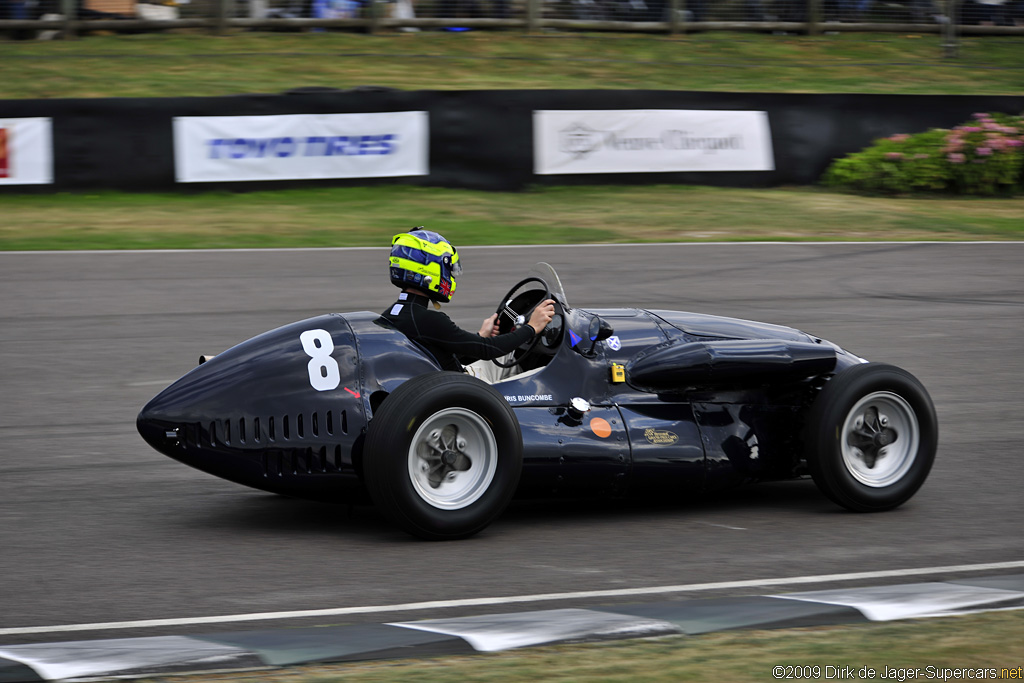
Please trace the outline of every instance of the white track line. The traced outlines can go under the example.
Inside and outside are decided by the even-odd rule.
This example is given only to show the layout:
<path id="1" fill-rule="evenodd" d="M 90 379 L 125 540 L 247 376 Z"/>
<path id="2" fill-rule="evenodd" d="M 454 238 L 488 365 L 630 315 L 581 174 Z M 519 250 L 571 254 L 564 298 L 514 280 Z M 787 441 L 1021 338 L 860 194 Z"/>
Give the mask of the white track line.
<path id="1" fill-rule="evenodd" d="M 85 631 L 185 626 L 253 621 L 266 621 L 315 617 L 330 617 L 358 614 L 416 611 L 445 608 L 494 605 L 563 600 L 641 596 L 745 588 L 840 582 L 861 580 L 921 576 L 941 574 L 1014 569 L 1024 569 L 1024 560 L 992 563 L 916 568 L 862 572 L 663 586 L 654 587 L 524 595 L 353 607 L 313 610 L 256 613 L 186 618 L 153 619 L 132 621 L 7 628 L 0 629 L 0 636 Z"/>
<path id="2" fill-rule="evenodd" d="M 459 247 L 460 250 L 497 249 L 621 248 L 638 247 L 679 247 L 732 246 L 844 246 L 943 245 L 1024 245 L 1024 240 L 988 241 L 922 241 L 758 241 L 617 243 L 562 244 L 494 245 L 468 245 Z M 135 255 L 160 254 L 240 253 L 309 252 L 388 251 L 389 246 L 366 246 L 361 247 L 248 248 L 230 249 L 165 249 L 123 250 L 50 250 L 28 251 L 0 251 L 0 256 L 23 255 L 103 255 L 114 254 Z"/>

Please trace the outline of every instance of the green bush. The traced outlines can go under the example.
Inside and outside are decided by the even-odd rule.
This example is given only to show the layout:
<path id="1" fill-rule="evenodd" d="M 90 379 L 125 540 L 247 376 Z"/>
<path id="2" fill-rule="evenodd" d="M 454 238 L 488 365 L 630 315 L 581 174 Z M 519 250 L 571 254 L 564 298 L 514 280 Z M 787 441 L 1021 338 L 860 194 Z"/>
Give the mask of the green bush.
<path id="1" fill-rule="evenodd" d="M 921 192 L 948 192 L 964 194 L 989 195 L 1019 191 L 1024 187 L 1024 117 L 979 113 L 974 115 L 974 120 L 950 130 L 936 129 L 913 135 L 901 134 L 878 140 L 869 148 L 836 161 L 828 168 L 822 179 L 825 185 L 859 191 L 898 194 Z"/>

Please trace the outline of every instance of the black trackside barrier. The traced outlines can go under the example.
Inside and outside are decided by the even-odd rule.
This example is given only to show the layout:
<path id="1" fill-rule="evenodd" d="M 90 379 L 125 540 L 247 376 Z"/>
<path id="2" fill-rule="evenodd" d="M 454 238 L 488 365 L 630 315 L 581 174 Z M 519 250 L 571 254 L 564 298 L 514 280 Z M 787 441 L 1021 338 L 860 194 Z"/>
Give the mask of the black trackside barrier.
<path id="1" fill-rule="evenodd" d="M 1019 113 L 1024 109 L 1024 96 L 975 96 L 733 93 L 623 90 L 403 91 L 380 88 L 363 88 L 345 91 L 320 90 L 203 98 L 0 100 L 0 118 L 49 117 L 53 120 L 54 184 L 44 186 L 0 185 L 0 192 L 111 190 L 132 191 L 193 191 L 205 189 L 254 190 L 302 186 L 343 186 L 399 183 L 503 191 L 521 190 L 531 185 L 676 183 L 742 187 L 815 184 L 832 160 L 864 148 L 877 138 L 899 133 L 915 133 L 934 127 L 950 128 L 969 119 L 975 111 Z M 172 119 L 177 116 L 242 116 L 317 113 L 365 113 L 417 110 L 429 112 L 429 174 L 422 177 L 175 184 Z M 594 109 L 685 109 L 761 111 L 768 112 L 776 170 L 763 172 L 699 172 L 538 175 L 533 174 L 533 111 L 538 110 L 589 110 Z"/>

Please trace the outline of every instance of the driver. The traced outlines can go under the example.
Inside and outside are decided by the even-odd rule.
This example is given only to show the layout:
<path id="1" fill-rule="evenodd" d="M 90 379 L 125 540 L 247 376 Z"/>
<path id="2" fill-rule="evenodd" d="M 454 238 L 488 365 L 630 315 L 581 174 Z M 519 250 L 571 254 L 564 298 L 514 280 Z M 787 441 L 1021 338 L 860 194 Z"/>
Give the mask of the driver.
<path id="1" fill-rule="evenodd" d="M 395 304 L 382 314 L 400 331 L 428 349 L 444 370 L 467 372 L 490 382 L 505 378 L 490 371 L 490 363 L 475 363 L 467 369 L 462 364 L 474 361 L 488 361 L 508 354 L 540 333 L 554 316 L 554 300 L 547 299 L 536 306 L 527 323 L 506 334 L 499 334 L 496 313 L 484 320 L 477 335 L 461 329 L 440 309 L 440 302 L 449 303 L 456 288 L 455 276 L 462 273 L 457 250 L 438 233 L 420 227 L 393 237 L 390 258 L 390 281 L 402 290 Z"/>

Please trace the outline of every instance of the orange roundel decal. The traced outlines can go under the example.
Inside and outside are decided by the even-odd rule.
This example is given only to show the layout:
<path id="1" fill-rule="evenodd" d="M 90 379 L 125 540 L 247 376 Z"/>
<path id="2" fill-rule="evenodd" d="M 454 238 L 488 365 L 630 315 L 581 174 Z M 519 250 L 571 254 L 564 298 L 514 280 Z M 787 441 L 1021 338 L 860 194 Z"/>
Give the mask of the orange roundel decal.
<path id="1" fill-rule="evenodd" d="M 602 418 L 596 417 L 591 419 L 589 424 L 592 430 L 598 437 L 605 438 L 609 437 L 612 433 L 612 428 L 608 421 Z"/>

